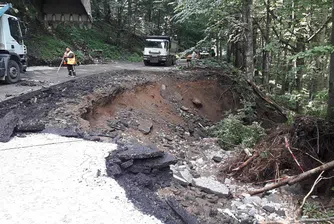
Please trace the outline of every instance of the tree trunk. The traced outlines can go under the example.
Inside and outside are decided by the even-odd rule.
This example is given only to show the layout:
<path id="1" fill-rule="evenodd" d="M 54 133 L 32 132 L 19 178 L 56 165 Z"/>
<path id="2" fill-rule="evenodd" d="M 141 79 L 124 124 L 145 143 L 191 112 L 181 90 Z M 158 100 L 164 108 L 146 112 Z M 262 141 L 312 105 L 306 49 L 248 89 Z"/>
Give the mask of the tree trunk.
<path id="1" fill-rule="evenodd" d="M 269 64 L 270 52 L 266 50 L 264 50 L 263 57 L 263 71 L 264 85 L 267 89 L 268 91 L 270 77 L 269 76 Z M 270 32 L 271 17 L 270 16 L 270 0 L 267 0 L 266 10 L 267 10 L 266 28 L 264 42 L 265 40 L 265 46 L 269 44 Z"/>
<path id="2" fill-rule="evenodd" d="M 282 61 L 286 62 L 286 63 L 283 68 L 283 73 L 284 75 L 282 84 L 282 88 L 280 94 L 283 95 L 285 94 L 288 89 L 289 91 L 290 86 L 288 77 L 288 73 L 291 69 L 291 63 L 290 59 L 288 62 L 287 57 L 287 50 L 285 50 L 284 53 L 284 60 Z M 278 57 L 280 57 L 280 53 L 278 53 Z"/>
<path id="3" fill-rule="evenodd" d="M 331 54 L 330 65 L 329 83 L 328 102 L 328 107 L 327 116 L 329 120 L 334 120 L 334 53 Z M 332 20 L 333 26 L 332 24 L 331 42 L 332 46 L 334 46 L 334 0 L 333 0 L 332 5 Z"/>
<path id="4" fill-rule="evenodd" d="M 244 21 L 247 27 L 246 28 L 245 54 L 245 65 L 246 75 L 249 80 L 253 80 L 254 64 L 254 59 L 253 61 L 254 56 L 253 51 L 253 24 L 252 20 L 253 10 L 253 0 L 244 0 Z"/>
<path id="5" fill-rule="evenodd" d="M 232 43 L 227 43 L 227 54 L 226 52 L 227 58 L 226 57 L 227 63 L 231 63 L 232 53 L 234 48 L 233 47 L 234 44 Z"/>
<path id="6" fill-rule="evenodd" d="M 243 62 L 242 51 L 240 47 L 241 43 L 240 42 L 236 42 L 235 45 L 235 63 L 234 61 L 235 67 L 236 67 L 240 69 L 241 67 L 242 69 Z"/>
<path id="7" fill-rule="evenodd" d="M 132 10 L 132 0 L 128 0 L 128 26 L 131 27 L 132 23 L 132 15 L 133 17 L 132 13 L 133 15 Z"/>
<path id="8" fill-rule="evenodd" d="M 305 62 L 304 58 L 297 58 L 296 61 L 297 70 L 296 85 L 298 92 L 301 92 L 302 88 L 302 82 L 303 70 L 305 63 Z M 297 38 L 297 52 L 295 53 L 299 53 L 305 51 L 305 42 L 303 38 Z"/>

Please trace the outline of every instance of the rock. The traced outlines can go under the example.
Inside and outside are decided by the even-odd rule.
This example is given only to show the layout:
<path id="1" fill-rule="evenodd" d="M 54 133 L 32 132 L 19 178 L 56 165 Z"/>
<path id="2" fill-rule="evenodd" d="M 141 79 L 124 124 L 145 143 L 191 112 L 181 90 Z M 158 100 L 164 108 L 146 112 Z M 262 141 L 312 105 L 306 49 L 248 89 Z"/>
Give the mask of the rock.
<path id="1" fill-rule="evenodd" d="M 182 165 L 184 166 L 175 166 L 171 165 L 170 167 L 173 172 L 173 178 L 179 182 L 183 185 L 188 185 L 192 183 L 193 177 L 188 166 Z"/>
<path id="2" fill-rule="evenodd" d="M 60 128 L 52 127 L 48 127 L 42 131 L 42 133 L 46 133 L 59 135 L 65 137 L 72 137 L 76 138 L 83 137 L 73 128 Z"/>
<path id="3" fill-rule="evenodd" d="M 151 178 L 150 178 L 146 175 L 142 173 L 138 173 L 135 178 L 136 183 L 141 186 L 148 187 L 146 188 L 151 188 L 153 186 L 153 182 Z"/>
<path id="4" fill-rule="evenodd" d="M 169 136 L 165 136 L 165 139 L 170 142 L 173 141 L 173 138 Z"/>
<path id="5" fill-rule="evenodd" d="M 115 157 L 110 158 L 109 156 L 108 160 L 109 164 L 116 164 L 120 165 L 122 162 L 119 158 Z"/>
<path id="6" fill-rule="evenodd" d="M 107 174 L 110 176 L 117 176 L 123 173 L 122 172 L 122 171 L 119 165 L 118 164 L 114 164 L 108 167 L 107 168 Z"/>
<path id="7" fill-rule="evenodd" d="M 141 159 L 146 159 L 160 157 L 164 156 L 164 152 L 159 150 L 155 147 L 153 146 L 135 145 L 134 145 L 129 149 L 118 154 L 117 156 L 122 160 Z"/>
<path id="8" fill-rule="evenodd" d="M 286 216 L 286 214 L 284 210 L 278 209 L 280 210 L 276 210 L 276 212 L 279 216 L 284 217 Z"/>
<path id="9" fill-rule="evenodd" d="M 243 205 L 243 203 L 239 201 L 232 201 L 231 205 L 234 210 L 238 208 Z"/>
<path id="10" fill-rule="evenodd" d="M 280 203 L 281 202 L 281 198 L 276 194 L 271 194 L 265 197 L 269 202 L 277 203 Z"/>
<path id="11" fill-rule="evenodd" d="M 219 197 L 218 196 L 214 196 L 214 197 L 208 199 L 208 202 L 215 204 L 217 204 L 219 200 Z"/>
<path id="12" fill-rule="evenodd" d="M 253 217 L 257 214 L 257 210 L 255 208 L 251 208 L 248 212 L 249 215 Z"/>
<path id="13" fill-rule="evenodd" d="M 21 122 L 23 121 L 19 122 L 19 123 L 16 128 L 16 131 L 21 132 L 40 132 L 44 130 L 46 125 L 41 122 L 37 121 Z"/>
<path id="14" fill-rule="evenodd" d="M 121 164 L 121 167 L 124 169 L 126 169 L 132 166 L 134 161 L 133 160 L 129 160 Z"/>
<path id="15" fill-rule="evenodd" d="M 219 163 L 222 161 L 222 157 L 216 156 L 215 155 L 212 159 L 214 162 Z"/>
<path id="16" fill-rule="evenodd" d="M 7 113 L 4 117 L 0 119 L 0 142 L 8 142 L 13 134 L 16 127 L 19 121 L 19 118 L 15 115 L 13 111 Z"/>
<path id="17" fill-rule="evenodd" d="M 200 176 L 200 175 L 197 171 L 193 170 L 190 171 L 192 176 L 194 177 L 192 178 L 199 178 Z"/>
<path id="18" fill-rule="evenodd" d="M 256 203 L 254 204 L 261 205 L 262 203 L 262 199 L 258 196 L 247 196 L 243 199 L 243 203 L 246 204 L 251 204 Z"/>
<path id="19" fill-rule="evenodd" d="M 150 174 L 152 170 L 150 167 L 140 166 L 131 166 L 131 167 L 127 169 L 129 171 L 135 174 L 142 173 L 146 174 Z"/>
<path id="20" fill-rule="evenodd" d="M 301 184 L 300 183 L 296 183 L 296 184 L 289 186 L 291 185 L 286 185 L 281 187 L 281 189 L 282 189 L 288 192 L 296 195 L 300 195 L 304 193 L 301 192 L 303 192 L 303 188 Z"/>
<path id="21" fill-rule="evenodd" d="M 240 217 L 242 220 L 240 223 L 241 224 L 253 224 L 254 223 L 252 219 L 249 218 L 248 214 L 243 213 Z"/>
<path id="22" fill-rule="evenodd" d="M 181 207 L 177 201 L 173 198 L 172 199 L 171 197 L 166 200 L 167 203 L 175 213 L 177 213 L 179 217 L 180 217 L 183 222 L 183 223 L 196 224 L 200 223 L 195 216 L 192 215 L 188 213 L 185 209 Z"/>
<path id="23" fill-rule="evenodd" d="M 153 126 L 152 122 L 147 120 L 144 120 L 139 122 L 138 130 L 142 132 L 143 134 L 148 135 L 151 131 Z"/>
<path id="24" fill-rule="evenodd" d="M 184 106 L 183 105 L 180 109 L 183 111 L 188 112 L 189 110 L 190 109 Z"/>
<path id="25" fill-rule="evenodd" d="M 214 208 L 211 208 L 209 214 L 210 217 L 214 217 L 218 215 L 218 210 Z"/>
<path id="26" fill-rule="evenodd" d="M 88 135 L 87 137 L 87 135 L 82 138 L 89 141 L 97 141 L 95 142 L 101 141 L 101 138 L 97 136 L 90 136 Z"/>
<path id="27" fill-rule="evenodd" d="M 203 106 L 202 102 L 197 98 L 195 96 L 192 100 L 193 104 L 197 107 L 202 107 Z"/>
<path id="28" fill-rule="evenodd" d="M 228 197 L 230 194 L 229 189 L 223 184 L 216 180 L 215 179 L 215 178 L 211 176 L 212 177 L 202 177 L 194 179 L 193 182 L 194 185 L 200 188 L 208 193 L 213 193 L 221 197 Z"/>
<path id="29" fill-rule="evenodd" d="M 170 166 L 177 163 L 177 159 L 173 156 L 169 154 L 165 153 L 164 154 L 162 157 L 153 158 L 149 159 L 142 160 L 144 159 L 136 160 L 135 159 L 133 166 L 130 168 L 133 170 L 137 169 L 141 170 L 154 169 L 162 169 Z"/>
<path id="30" fill-rule="evenodd" d="M 268 212 L 270 213 L 274 213 L 275 212 L 275 208 L 267 205 L 262 207 L 264 208 L 263 209 Z"/>
<path id="31" fill-rule="evenodd" d="M 231 179 L 227 178 L 225 178 L 224 183 L 227 184 L 231 184 L 232 183 Z"/>

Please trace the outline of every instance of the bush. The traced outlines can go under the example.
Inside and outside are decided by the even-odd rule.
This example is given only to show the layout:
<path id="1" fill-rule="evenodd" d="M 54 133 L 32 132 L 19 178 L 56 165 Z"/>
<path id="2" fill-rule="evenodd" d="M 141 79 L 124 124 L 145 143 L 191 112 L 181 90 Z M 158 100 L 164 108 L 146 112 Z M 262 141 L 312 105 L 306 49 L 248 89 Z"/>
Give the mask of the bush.
<path id="1" fill-rule="evenodd" d="M 142 56 L 138 55 L 140 54 L 134 53 L 128 57 L 127 60 L 131 62 L 139 62 L 143 61 L 143 60 Z"/>
<path id="2" fill-rule="evenodd" d="M 253 147 L 265 134 L 264 130 L 258 122 L 254 122 L 250 125 L 245 125 L 241 120 L 241 115 L 234 115 L 230 114 L 228 117 L 218 123 L 212 130 L 212 134 L 219 139 L 219 143 L 224 147 L 228 149 L 232 149 L 236 146 L 241 145 L 244 147 Z"/>

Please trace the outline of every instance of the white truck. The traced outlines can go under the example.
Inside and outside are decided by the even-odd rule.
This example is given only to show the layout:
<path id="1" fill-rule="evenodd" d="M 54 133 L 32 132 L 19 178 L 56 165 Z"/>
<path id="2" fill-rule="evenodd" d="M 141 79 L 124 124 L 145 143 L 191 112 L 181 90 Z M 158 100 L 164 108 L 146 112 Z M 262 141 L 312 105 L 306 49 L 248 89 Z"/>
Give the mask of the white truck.
<path id="1" fill-rule="evenodd" d="M 19 19 L 11 15 L 5 14 L 13 6 L 9 3 L 0 3 L 0 79 L 8 83 L 14 83 L 20 81 L 20 74 L 26 70 L 27 66 L 27 50 L 25 45 L 24 45 L 22 33 Z"/>
<path id="2" fill-rule="evenodd" d="M 176 54 L 178 50 L 178 47 L 177 42 L 170 37 L 168 36 L 148 36 L 145 42 L 145 46 L 143 54 L 143 60 L 145 65 L 147 66 L 153 64 L 163 64 L 168 66 L 173 65 L 176 63 Z"/>
<path id="3" fill-rule="evenodd" d="M 26 71 L 27 65 L 27 49 L 23 41 L 23 37 L 20 25 L 20 20 L 16 17 L 5 13 L 13 8 L 11 3 L 0 3 L 0 81 L 4 81 L 7 83 L 15 83 L 19 81 L 21 73 Z M 90 23 L 92 20 L 90 0 L 70 0 L 72 1 L 64 0 L 39 0 L 36 7 L 41 9 L 41 14 L 44 15 L 44 20 L 48 22 L 62 22 L 67 21 L 83 23 Z"/>

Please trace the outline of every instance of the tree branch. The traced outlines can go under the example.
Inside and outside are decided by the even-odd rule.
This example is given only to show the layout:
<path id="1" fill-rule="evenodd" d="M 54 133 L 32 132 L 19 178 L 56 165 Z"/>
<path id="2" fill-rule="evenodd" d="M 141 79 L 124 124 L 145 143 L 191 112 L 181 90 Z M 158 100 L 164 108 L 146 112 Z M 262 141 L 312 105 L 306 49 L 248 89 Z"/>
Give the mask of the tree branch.
<path id="1" fill-rule="evenodd" d="M 333 18 L 329 17 L 323 25 L 312 35 L 308 38 L 307 42 L 309 42 L 313 40 L 327 25 L 331 20 Z"/>
<path id="2" fill-rule="evenodd" d="M 279 35 L 277 31 L 273 25 L 272 28 L 276 36 L 279 40 L 280 42 L 290 47 L 292 49 L 289 49 L 295 51 L 297 50 L 295 46 L 291 45 L 288 41 L 282 39 Z"/>
<path id="3" fill-rule="evenodd" d="M 325 222 L 329 221 L 334 220 L 334 217 L 330 217 L 326 218 L 312 219 L 302 219 L 299 221 L 304 222 L 309 222 L 313 223 L 320 222 Z"/>
<path id="4" fill-rule="evenodd" d="M 275 184 L 267 186 L 263 188 L 255 190 L 249 193 L 252 195 L 254 195 L 262 193 L 288 184 L 288 185 L 292 185 L 298 182 L 302 181 L 307 178 L 313 175 L 323 171 L 329 170 L 334 168 L 334 160 L 328 163 L 327 163 L 315 168 L 308 171 L 300 174 L 296 176 L 293 176 Z"/>

